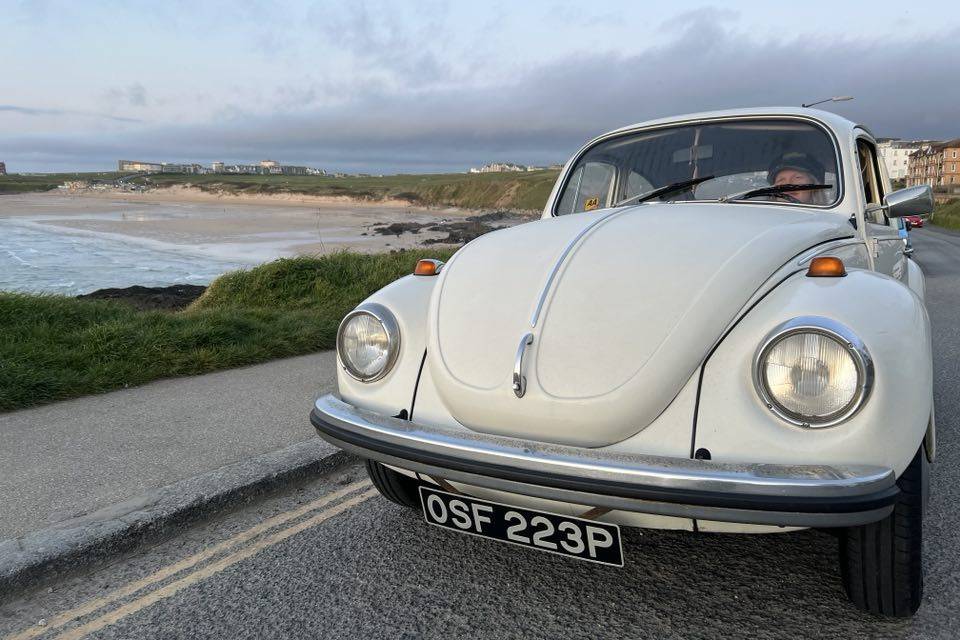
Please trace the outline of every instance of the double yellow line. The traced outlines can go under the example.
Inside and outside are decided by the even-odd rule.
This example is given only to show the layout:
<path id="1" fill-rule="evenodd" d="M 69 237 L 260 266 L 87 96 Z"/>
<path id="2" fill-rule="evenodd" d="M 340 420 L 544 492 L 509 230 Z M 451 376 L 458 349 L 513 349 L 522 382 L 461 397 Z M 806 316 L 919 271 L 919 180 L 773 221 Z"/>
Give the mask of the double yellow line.
<path id="1" fill-rule="evenodd" d="M 117 602 L 166 580 L 189 569 L 195 569 L 171 582 L 147 592 L 80 625 L 66 630 L 54 637 L 58 640 L 76 640 L 113 624 L 124 618 L 206 579 L 243 560 L 350 509 L 377 494 L 369 480 L 358 481 L 293 510 L 273 516 L 230 538 L 175 563 L 162 568 L 152 574 L 51 618 L 45 626 L 31 627 L 8 637 L 4 640 L 29 640 L 52 632 Z M 320 511 L 308 518 L 256 540 L 263 534 L 320 509 Z M 210 563 L 196 567 L 228 551 L 226 555 Z M 361 492 L 332 506 L 328 505 L 357 492 Z"/>

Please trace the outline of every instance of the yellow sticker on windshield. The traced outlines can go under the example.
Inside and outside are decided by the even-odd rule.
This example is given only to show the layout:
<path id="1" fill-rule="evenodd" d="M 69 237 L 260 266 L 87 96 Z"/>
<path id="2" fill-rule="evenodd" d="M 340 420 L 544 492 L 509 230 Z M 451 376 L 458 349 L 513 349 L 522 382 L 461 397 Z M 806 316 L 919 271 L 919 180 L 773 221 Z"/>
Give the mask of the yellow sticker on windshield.
<path id="1" fill-rule="evenodd" d="M 590 211 L 599 208 L 599 197 L 592 197 L 586 199 L 584 203 L 584 211 Z"/>

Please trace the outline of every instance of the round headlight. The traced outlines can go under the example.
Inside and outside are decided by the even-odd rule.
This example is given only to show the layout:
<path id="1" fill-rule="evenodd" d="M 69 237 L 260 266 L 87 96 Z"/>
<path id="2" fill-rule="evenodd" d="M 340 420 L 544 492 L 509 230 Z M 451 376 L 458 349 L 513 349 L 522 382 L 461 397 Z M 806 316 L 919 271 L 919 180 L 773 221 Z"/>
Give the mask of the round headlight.
<path id="1" fill-rule="evenodd" d="M 395 362 L 399 352 L 400 337 L 398 325 L 393 315 L 383 305 L 368 303 L 359 307 L 344 318 L 339 328 L 337 336 L 337 350 L 342 364 L 347 373 L 358 380 L 365 382 L 370 382 L 380 379 L 388 373 Z"/>
<path id="2" fill-rule="evenodd" d="M 824 427 L 834 425 L 852 416 L 862 405 L 872 387 L 873 373 L 872 361 L 862 342 L 847 328 L 826 318 L 797 318 L 778 327 L 764 343 L 757 355 L 754 373 L 757 389 L 765 404 L 782 418 L 796 425 L 811 427 Z"/>

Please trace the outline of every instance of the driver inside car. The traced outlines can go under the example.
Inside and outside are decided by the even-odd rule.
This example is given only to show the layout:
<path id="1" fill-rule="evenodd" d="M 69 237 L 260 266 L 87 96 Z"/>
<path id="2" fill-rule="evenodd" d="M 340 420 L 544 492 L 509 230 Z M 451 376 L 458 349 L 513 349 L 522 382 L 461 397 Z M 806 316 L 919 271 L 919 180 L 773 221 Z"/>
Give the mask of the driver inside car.
<path id="1" fill-rule="evenodd" d="M 767 179 L 770 186 L 778 186 L 787 184 L 798 185 L 820 184 L 824 183 L 825 170 L 822 164 L 808 154 L 801 152 L 787 152 L 773 162 L 768 170 Z M 822 191 L 816 190 L 800 190 L 784 192 L 792 201 L 805 204 L 822 204 Z"/>

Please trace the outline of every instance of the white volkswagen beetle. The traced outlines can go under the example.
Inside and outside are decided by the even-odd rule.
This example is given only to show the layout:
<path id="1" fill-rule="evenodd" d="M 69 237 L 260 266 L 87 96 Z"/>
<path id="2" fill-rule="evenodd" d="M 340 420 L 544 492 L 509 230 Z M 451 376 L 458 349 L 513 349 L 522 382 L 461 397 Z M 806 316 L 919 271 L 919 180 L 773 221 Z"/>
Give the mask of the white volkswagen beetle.
<path id="1" fill-rule="evenodd" d="M 310 416 L 321 437 L 366 459 L 372 481 L 385 497 L 422 510 L 429 524 L 610 565 L 623 565 L 619 525 L 708 532 L 768 533 L 813 526 L 838 532 L 842 581 L 853 603 L 869 612 L 902 617 L 917 611 L 922 593 L 922 528 L 927 472 L 935 450 L 931 341 L 921 268 L 905 256 L 896 218 L 932 211 L 932 194 L 926 186 L 893 192 L 869 130 L 830 113 L 808 109 L 776 108 L 713 112 L 646 122 L 605 134 L 583 147 L 564 167 L 539 221 L 481 236 L 446 262 L 420 261 L 415 272 L 375 293 L 345 318 L 338 332 L 339 396 L 319 397 Z"/>

